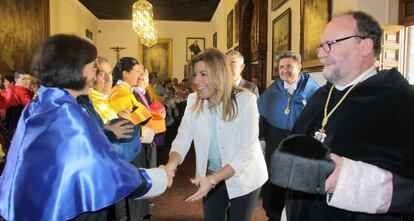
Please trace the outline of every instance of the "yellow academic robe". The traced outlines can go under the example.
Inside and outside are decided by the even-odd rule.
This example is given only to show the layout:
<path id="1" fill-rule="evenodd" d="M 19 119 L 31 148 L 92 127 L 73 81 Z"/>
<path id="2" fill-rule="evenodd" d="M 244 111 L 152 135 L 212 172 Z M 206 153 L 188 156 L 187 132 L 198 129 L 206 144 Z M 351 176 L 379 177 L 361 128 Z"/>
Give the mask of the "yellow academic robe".
<path id="1" fill-rule="evenodd" d="M 3 158 L 5 157 L 5 154 L 2 147 L 2 144 L 0 144 L 0 162 L 3 162 Z"/>
<path id="2" fill-rule="evenodd" d="M 108 97 L 94 89 L 93 89 L 89 92 L 88 96 L 92 103 L 94 108 L 105 124 L 109 121 L 118 118 L 118 116 L 114 109 L 110 106 L 108 99 Z"/>
<path id="3" fill-rule="evenodd" d="M 114 86 L 111 91 L 109 97 L 109 103 L 113 110 L 114 109 L 116 113 L 118 113 L 126 109 L 130 109 L 133 110 L 130 116 L 129 120 L 135 125 L 137 125 L 150 119 L 151 118 L 151 114 L 146 107 L 137 100 L 133 93 L 130 85 L 126 83 L 122 83 Z"/>

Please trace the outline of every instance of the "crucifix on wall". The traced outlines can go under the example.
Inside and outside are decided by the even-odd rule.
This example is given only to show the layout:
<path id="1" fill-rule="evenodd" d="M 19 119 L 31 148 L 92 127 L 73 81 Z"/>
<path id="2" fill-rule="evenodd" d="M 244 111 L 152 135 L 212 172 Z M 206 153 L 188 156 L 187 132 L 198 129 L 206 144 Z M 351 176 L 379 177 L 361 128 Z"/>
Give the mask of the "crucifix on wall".
<path id="1" fill-rule="evenodd" d="M 120 57 L 120 51 L 127 48 L 123 47 L 115 46 L 117 47 L 110 47 L 110 49 L 114 50 L 116 53 L 116 60 L 119 61 Z"/>

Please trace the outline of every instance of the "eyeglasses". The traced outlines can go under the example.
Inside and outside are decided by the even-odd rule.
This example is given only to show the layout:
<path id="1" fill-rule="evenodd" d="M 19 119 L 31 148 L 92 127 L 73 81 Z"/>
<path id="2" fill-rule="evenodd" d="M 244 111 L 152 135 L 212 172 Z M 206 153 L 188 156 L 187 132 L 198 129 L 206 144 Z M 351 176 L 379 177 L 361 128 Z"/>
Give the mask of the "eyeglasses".
<path id="1" fill-rule="evenodd" d="M 357 37 L 358 38 L 365 39 L 367 38 L 359 35 L 354 35 L 350 36 L 334 40 L 330 41 L 326 41 L 319 44 L 316 49 L 317 55 L 322 47 L 325 53 L 330 53 L 331 51 L 331 46 L 339 42 L 344 41 L 351 38 Z"/>

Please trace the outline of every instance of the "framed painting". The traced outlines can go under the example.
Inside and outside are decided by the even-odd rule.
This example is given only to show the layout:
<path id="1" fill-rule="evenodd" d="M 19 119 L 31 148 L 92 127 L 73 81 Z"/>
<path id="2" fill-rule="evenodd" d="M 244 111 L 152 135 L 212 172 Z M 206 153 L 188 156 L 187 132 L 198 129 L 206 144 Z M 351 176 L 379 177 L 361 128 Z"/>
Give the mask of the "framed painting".
<path id="1" fill-rule="evenodd" d="M 301 36 L 300 49 L 303 62 L 303 69 L 310 71 L 317 71 L 321 70 L 322 66 L 317 56 L 316 49 L 317 46 L 320 42 L 320 38 L 323 32 L 324 28 L 329 21 L 331 14 L 331 0 L 301 0 Z"/>
<path id="2" fill-rule="evenodd" d="M 159 38 L 156 44 L 150 47 L 143 46 L 143 61 L 144 65 L 150 73 L 155 71 L 158 75 L 159 79 L 164 79 L 168 77 L 171 78 L 172 76 L 172 38 Z"/>
<path id="3" fill-rule="evenodd" d="M 191 60 L 192 57 L 198 54 L 203 51 L 204 51 L 205 47 L 205 38 L 201 38 L 189 37 L 187 38 L 186 39 L 186 61 Z"/>
<path id="4" fill-rule="evenodd" d="M 213 47 L 216 48 L 217 48 L 217 33 L 216 31 L 213 35 L 212 39 L 213 43 Z"/>
<path id="5" fill-rule="evenodd" d="M 234 9 L 234 43 L 237 44 L 239 43 L 239 30 L 240 14 L 240 7 L 239 2 L 238 0 L 235 4 Z"/>
<path id="6" fill-rule="evenodd" d="M 271 7 L 272 11 L 273 11 L 277 9 L 283 5 L 284 3 L 288 1 L 289 0 L 271 0 Z"/>
<path id="7" fill-rule="evenodd" d="M 233 43 L 233 10 L 231 10 L 227 17 L 227 47 L 228 49 L 232 47 Z"/>
<path id="8" fill-rule="evenodd" d="M 40 0 L 35 2 L 31 0 L 23 0 L 19 1 L 13 0 L 0 0 L 0 12 L 2 19 L 0 19 L 0 45 L 1 49 L 0 56 L 0 74 L 4 74 L 14 70 L 19 70 L 30 71 L 30 69 L 32 58 L 40 46 L 49 35 L 49 0 Z"/>
<path id="9" fill-rule="evenodd" d="M 272 79 L 278 78 L 279 74 L 277 64 L 277 57 L 283 52 L 291 49 L 291 9 L 289 8 L 273 20 L 272 25 Z"/>

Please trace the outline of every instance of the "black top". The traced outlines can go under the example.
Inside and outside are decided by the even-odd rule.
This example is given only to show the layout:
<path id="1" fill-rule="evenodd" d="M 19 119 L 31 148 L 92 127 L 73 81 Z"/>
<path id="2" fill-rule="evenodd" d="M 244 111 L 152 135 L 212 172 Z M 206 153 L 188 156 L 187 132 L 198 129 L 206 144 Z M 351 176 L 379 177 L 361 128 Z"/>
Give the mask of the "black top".
<path id="1" fill-rule="evenodd" d="M 412 134 L 414 130 L 414 91 L 408 83 L 396 69 L 382 71 L 360 83 L 352 90 L 329 119 L 325 129 L 327 137 L 324 142 L 330 147 L 332 152 L 350 159 L 375 165 L 407 179 L 414 180 L 414 138 Z M 290 220 L 330 220 L 365 220 L 400 220 L 399 215 L 371 215 L 346 211 L 327 206 L 325 196 L 320 197 L 315 195 L 298 192 L 290 191 L 287 198 L 287 212 Z M 320 129 L 325 105 L 331 84 L 328 84 L 318 90 L 310 100 L 297 120 L 293 132 L 310 136 Z M 342 91 L 334 90 L 329 102 L 328 113 L 349 88 Z"/>

